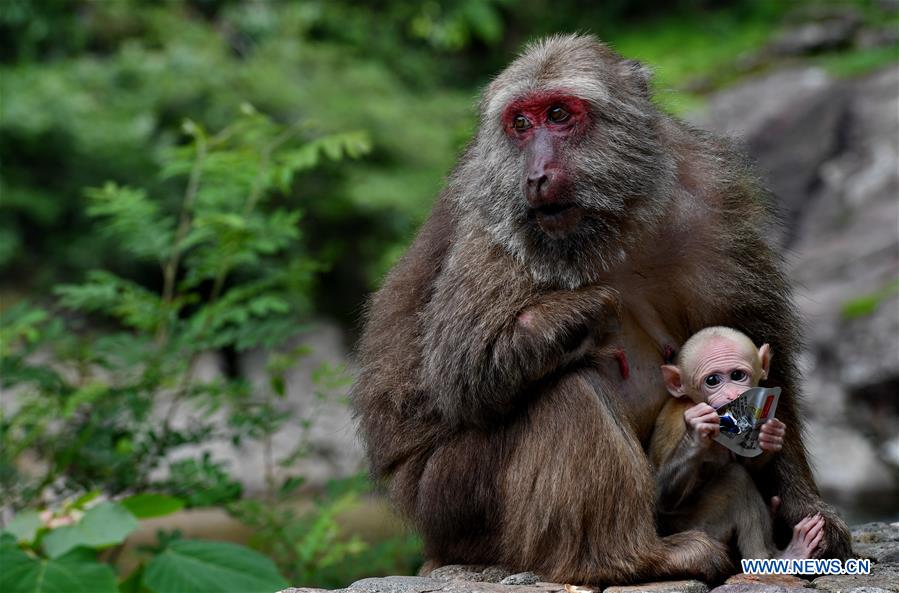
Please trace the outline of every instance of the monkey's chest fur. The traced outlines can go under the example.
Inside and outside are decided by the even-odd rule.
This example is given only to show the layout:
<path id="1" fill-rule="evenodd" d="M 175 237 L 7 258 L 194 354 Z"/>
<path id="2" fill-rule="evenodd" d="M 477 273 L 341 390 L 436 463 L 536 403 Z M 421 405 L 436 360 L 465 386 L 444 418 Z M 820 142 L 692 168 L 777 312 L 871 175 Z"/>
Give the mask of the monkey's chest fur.
<path id="1" fill-rule="evenodd" d="M 606 338 L 598 353 L 598 364 L 602 373 L 609 381 L 611 387 L 616 393 L 615 401 L 620 405 L 641 441 L 645 444 L 652 430 L 655 418 L 665 402 L 669 398 L 659 369 L 680 345 L 674 334 L 663 321 L 658 311 L 644 298 L 635 299 L 633 293 L 630 299 L 624 301 L 618 316 L 618 325 Z"/>

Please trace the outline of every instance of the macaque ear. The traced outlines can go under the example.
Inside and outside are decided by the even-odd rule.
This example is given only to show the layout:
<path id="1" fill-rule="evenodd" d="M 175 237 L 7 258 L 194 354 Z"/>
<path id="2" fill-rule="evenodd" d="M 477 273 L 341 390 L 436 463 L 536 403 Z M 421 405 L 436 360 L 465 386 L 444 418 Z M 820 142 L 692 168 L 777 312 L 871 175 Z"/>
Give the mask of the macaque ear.
<path id="1" fill-rule="evenodd" d="M 624 60 L 623 64 L 625 71 L 625 75 L 635 81 L 638 88 L 646 96 L 650 96 L 650 89 L 653 73 L 649 67 L 637 60 Z"/>
<path id="2" fill-rule="evenodd" d="M 681 370 L 676 365 L 662 365 L 661 368 L 666 387 L 670 394 L 675 397 L 683 397 L 686 393 L 683 383 Z"/>
<path id="3" fill-rule="evenodd" d="M 770 364 L 772 354 L 770 346 L 766 343 L 759 348 L 758 354 L 761 365 L 762 372 L 761 379 L 768 379 Z"/>

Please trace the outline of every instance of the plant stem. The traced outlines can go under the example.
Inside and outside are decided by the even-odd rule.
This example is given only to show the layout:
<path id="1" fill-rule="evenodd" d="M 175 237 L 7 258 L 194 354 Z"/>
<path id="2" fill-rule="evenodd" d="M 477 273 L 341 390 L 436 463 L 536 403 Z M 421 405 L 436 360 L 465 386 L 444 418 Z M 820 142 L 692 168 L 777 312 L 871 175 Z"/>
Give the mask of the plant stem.
<path id="1" fill-rule="evenodd" d="M 157 332 L 156 341 L 160 346 L 168 340 L 169 323 L 168 310 L 174 299 L 175 283 L 182 253 L 181 245 L 191 227 L 191 215 L 198 191 L 207 149 L 205 137 L 201 131 L 195 135 L 197 152 L 186 189 L 179 218 L 179 222 L 171 255 L 164 267 L 163 305 L 165 309 L 165 314 Z"/>

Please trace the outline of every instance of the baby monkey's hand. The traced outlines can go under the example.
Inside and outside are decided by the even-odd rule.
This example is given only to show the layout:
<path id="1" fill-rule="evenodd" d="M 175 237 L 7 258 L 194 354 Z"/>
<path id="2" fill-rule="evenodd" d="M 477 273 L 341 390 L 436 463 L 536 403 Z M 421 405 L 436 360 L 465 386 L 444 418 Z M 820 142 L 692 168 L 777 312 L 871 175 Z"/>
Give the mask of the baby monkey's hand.
<path id="1" fill-rule="evenodd" d="M 772 452 L 777 452 L 782 449 L 786 427 L 785 424 L 776 418 L 772 418 L 761 425 L 759 436 L 759 446 L 763 451 Z"/>
<path id="2" fill-rule="evenodd" d="M 705 446 L 710 445 L 714 437 L 718 435 L 720 431 L 719 424 L 719 417 L 715 409 L 707 403 L 700 403 L 691 407 L 684 412 L 684 418 L 688 432 L 698 444 Z"/>

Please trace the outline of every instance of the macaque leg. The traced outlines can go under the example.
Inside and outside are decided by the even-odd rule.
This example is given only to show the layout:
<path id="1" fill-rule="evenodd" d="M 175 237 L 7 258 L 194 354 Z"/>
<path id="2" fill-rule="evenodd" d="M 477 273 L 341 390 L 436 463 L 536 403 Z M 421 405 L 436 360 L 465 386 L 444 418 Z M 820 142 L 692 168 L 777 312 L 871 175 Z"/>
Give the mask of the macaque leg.
<path id="1" fill-rule="evenodd" d="M 562 378 L 542 391 L 540 396 L 507 430 L 518 434 L 509 440 L 520 445 L 511 453 L 503 472 L 502 491 L 516 494 L 504 499 L 501 548 L 507 556 L 503 564 L 513 570 L 532 570 L 548 580 L 559 579 L 582 583 L 617 583 L 685 577 L 715 580 L 731 569 L 725 546 L 698 531 L 686 531 L 663 539 L 657 535 L 654 518 L 654 482 L 648 460 L 626 417 L 616 409 L 613 388 L 594 372 L 584 370 Z"/>
<path id="2" fill-rule="evenodd" d="M 721 468 L 720 472 L 702 487 L 701 494 L 692 505 L 692 511 L 680 515 L 668 525 L 669 530 L 698 529 L 711 535 L 715 539 L 726 544 L 734 538 L 741 558 L 770 558 L 779 554 L 773 543 L 771 513 L 747 470 L 739 464 L 731 463 Z"/>

